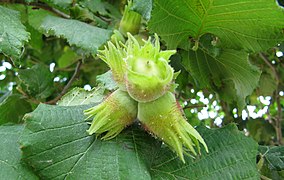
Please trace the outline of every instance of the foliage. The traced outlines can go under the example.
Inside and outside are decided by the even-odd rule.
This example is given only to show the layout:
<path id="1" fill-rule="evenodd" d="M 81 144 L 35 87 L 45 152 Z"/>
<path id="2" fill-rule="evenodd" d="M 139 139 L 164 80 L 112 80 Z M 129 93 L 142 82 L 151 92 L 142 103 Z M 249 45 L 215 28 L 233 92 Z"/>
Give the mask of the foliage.
<path id="1" fill-rule="evenodd" d="M 30 33 L 25 30 L 25 26 L 21 23 L 20 19 L 20 15 L 19 12 L 1 6 L 0 9 L 0 20 L 1 32 L 0 30 L 1 36 L 0 43 L 0 53 L 2 53 L 9 56 L 18 57 L 21 55 L 21 49 L 24 45 L 24 42 L 29 40 Z"/>
<path id="2" fill-rule="evenodd" d="M 18 140 L 23 130 L 23 125 L 13 125 L 11 126 L 0 126 L 0 131 L 1 137 L 5 137 L 6 138 L 1 138 L 0 142 L 1 146 L 0 165 L 1 169 L 0 167 L 1 178 L 6 179 L 29 179 L 33 180 L 34 179 L 39 179 L 33 173 L 21 160 L 21 151 L 18 144 Z"/>
<path id="3" fill-rule="evenodd" d="M 191 0 L 135 0 L 131 1 L 121 0 L 63 0 L 7 0 L 0 3 L 0 132 L 0 169 L 1 179 L 91 179 L 95 177 L 103 179 L 284 179 L 283 148 L 284 74 L 284 17 L 283 0 L 238 0 L 234 1 L 218 0 L 203 1 Z M 171 90 L 175 89 L 175 97 L 180 104 L 189 123 L 196 128 L 208 146 L 209 154 L 203 148 L 197 157 L 185 156 L 184 164 L 168 146 L 144 131 L 147 127 L 141 125 L 137 120 L 113 139 L 104 141 L 94 135 L 89 135 L 86 131 L 90 126 L 83 111 L 100 103 L 120 87 L 104 61 L 110 63 L 108 58 L 96 54 L 104 51 L 110 40 L 116 47 L 118 40 L 125 43 L 128 38 L 124 29 L 133 30 L 133 36 L 140 45 L 150 37 L 155 40 L 155 32 L 160 38 L 159 44 L 162 51 L 176 52 L 170 59 L 170 64 L 174 71 L 175 84 L 171 84 Z M 134 14 L 139 21 L 133 23 L 134 19 L 124 14 L 124 9 L 128 3 L 127 14 Z M 158 110 L 158 106 L 150 108 L 154 112 Z M 114 106 L 107 106 L 110 111 Z"/>

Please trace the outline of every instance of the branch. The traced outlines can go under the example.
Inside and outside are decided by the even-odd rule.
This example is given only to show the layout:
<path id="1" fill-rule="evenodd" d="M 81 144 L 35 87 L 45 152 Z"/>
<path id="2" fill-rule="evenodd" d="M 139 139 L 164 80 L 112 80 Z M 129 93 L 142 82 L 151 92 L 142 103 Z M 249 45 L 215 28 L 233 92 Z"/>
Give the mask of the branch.
<path id="1" fill-rule="evenodd" d="M 277 82 L 277 86 L 279 83 L 279 77 L 277 72 L 275 68 L 270 62 L 268 58 L 262 53 L 259 53 L 259 55 L 262 59 L 270 68 L 273 72 L 275 76 Z"/>
<path id="2" fill-rule="evenodd" d="M 31 97 L 27 94 L 18 86 L 17 88 L 16 86 L 17 91 L 20 93 L 29 101 L 36 104 L 40 104 L 41 102 L 38 100 L 32 97 Z"/>
<path id="3" fill-rule="evenodd" d="M 276 120 L 276 124 L 277 132 L 276 130 L 277 136 L 277 140 L 279 145 L 282 145 L 283 144 L 282 135 L 282 110 L 280 100 L 279 90 L 279 86 L 278 84 L 277 89 L 275 93 L 277 108 L 278 111 Z"/>
<path id="4" fill-rule="evenodd" d="M 44 103 L 46 104 L 56 104 L 57 101 L 60 100 L 61 97 L 66 94 L 68 90 L 76 78 L 79 73 L 82 63 L 82 60 L 79 60 L 75 69 L 74 73 L 71 78 L 67 84 L 63 89 L 61 93 L 55 98 L 54 99 L 47 102 Z"/>
<path id="5" fill-rule="evenodd" d="M 273 72 L 275 76 L 277 88 L 276 86 L 275 95 L 275 96 L 277 107 L 277 116 L 275 120 L 275 124 L 274 127 L 276 132 L 277 140 L 278 144 L 281 145 L 283 144 L 282 131 L 282 109 L 280 101 L 279 89 L 280 79 L 279 75 L 275 67 L 271 64 L 269 60 L 263 53 L 259 53 L 259 55 L 270 68 Z"/>
<path id="6" fill-rule="evenodd" d="M 189 105 L 184 107 L 183 109 L 187 109 L 196 108 L 200 108 L 207 107 L 207 105 L 201 104 L 198 104 L 194 105 Z"/>
<path id="7" fill-rule="evenodd" d="M 70 17 L 70 16 L 54 8 L 47 5 L 48 4 L 38 2 L 34 2 L 28 3 L 24 1 L 17 1 L 14 3 L 26 5 L 29 6 L 33 6 L 33 7 L 42 9 L 52 12 L 54 14 L 63 18 L 69 19 Z M 9 3 L 13 3 L 14 2 L 7 2 Z"/>

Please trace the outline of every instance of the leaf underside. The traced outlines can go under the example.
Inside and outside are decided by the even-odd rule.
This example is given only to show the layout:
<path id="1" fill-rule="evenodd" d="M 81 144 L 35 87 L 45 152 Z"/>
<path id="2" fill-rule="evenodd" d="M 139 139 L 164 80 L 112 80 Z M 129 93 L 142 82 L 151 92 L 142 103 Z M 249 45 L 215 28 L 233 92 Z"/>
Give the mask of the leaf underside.
<path id="1" fill-rule="evenodd" d="M 225 100 L 229 102 L 235 101 L 240 109 L 245 106 L 245 98 L 252 93 L 257 86 L 260 75 L 260 71 L 248 61 L 248 54 L 242 51 L 238 51 L 230 49 L 223 50 L 219 56 L 215 57 L 206 51 L 201 49 L 194 51 L 185 51 L 182 53 L 183 59 L 183 63 L 185 67 L 192 75 L 197 81 L 198 86 L 201 88 L 211 88 L 217 92 Z"/>

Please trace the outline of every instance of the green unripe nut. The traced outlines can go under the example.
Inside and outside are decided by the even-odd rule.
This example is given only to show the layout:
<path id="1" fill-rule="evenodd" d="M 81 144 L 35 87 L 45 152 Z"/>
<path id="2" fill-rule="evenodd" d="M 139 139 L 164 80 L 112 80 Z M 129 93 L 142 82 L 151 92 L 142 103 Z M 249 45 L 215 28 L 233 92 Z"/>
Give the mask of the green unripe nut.
<path id="1" fill-rule="evenodd" d="M 177 51 L 172 50 L 164 51 L 160 51 L 160 47 L 157 35 L 155 44 L 151 44 L 151 39 L 145 42 L 143 46 L 140 46 L 136 39 L 128 33 L 127 50 L 127 57 L 125 58 L 127 63 L 127 70 L 125 78 L 126 82 L 126 87 L 129 94 L 132 98 L 139 102 L 147 102 L 152 101 L 160 97 L 166 93 L 169 89 L 173 79 L 174 71 L 168 63 L 170 56 Z"/>
<path id="2" fill-rule="evenodd" d="M 126 126 L 131 124 L 137 117 L 141 122 L 147 131 L 163 140 L 172 150 L 176 152 L 182 161 L 185 162 L 184 155 L 190 153 L 196 155 L 200 150 L 200 143 L 208 150 L 204 141 L 197 131 L 188 123 L 177 103 L 173 93 L 176 86 L 173 82 L 177 75 L 169 64 L 169 58 L 177 51 L 171 50 L 161 51 L 158 37 L 155 34 L 155 41 L 153 44 L 150 38 L 146 41 L 139 42 L 128 32 L 128 40 L 124 43 L 116 39 L 112 42 L 108 42 L 104 50 L 99 51 L 99 57 L 108 64 L 111 69 L 114 79 L 120 88 L 112 94 L 101 104 L 85 111 L 85 115 L 94 118 L 89 130 L 89 134 L 98 134 L 107 133 L 102 139 L 109 139 L 113 138 L 121 132 Z"/>
<path id="3" fill-rule="evenodd" d="M 173 50 L 160 51 L 160 47 L 159 40 L 156 34 L 155 39 L 155 44 L 152 44 L 151 39 L 144 41 L 143 45 L 140 45 L 136 38 L 135 38 L 128 32 L 128 41 L 124 44 L 116 42 L 116 44 L 109 42 L 107 48 L 106 46 L 104 51 L 100 51 L 99 57 L 107 63 L 111 69 L 114 79 L 118 84 L 121 90 L 127 91 L 131 97 L 135 100 L 139 102 L 147 102 L 152 101 L 160 97 L 166 93 L 172 86 L 174 75 L 174 71 L 172 67 L 168 64 L 170 56 L 174 54 L 177 51 Z"/>
<path id="4" fill-rule="evenodd" d="M 128 32 L 132 34 L 138 34 L 140 28 L 141 22 L 141 15 L 138 13 L 131 10 L 132 2 L 131 0 L 129 2 L 128 0 L 128 5 L 125 6 L 125 10 L 124 11 L 123 16 L 120 22 L 119 31 L 126 36 Z"/>
<path id="5" fill-rule="evenodd" d="M 138 102 L 138 118 L 144 126 L 146 130 L 158 137 L 168 145 L 172 150 L 176 152 L 182 161 L 185 162 L 183 154 L 189 151 L 194 155 L 197 155 L 196 151 L 194 147 L 196 147 L 197 151 L 200 152 L 199 141 L 205 147 L 206 151 L 208 151 L 207 147 L 203 139 L 195 129 L 187 122 L 177 104 L 174 94 L 168 91 L 165 95 L 154 101 L 145 103 Z"/>
<path id="6" fill-rule="evenodd" d="M 101 138 L 105 140 L 111 139 L 115 137 L 127 126 L 133 123 L 137 116 L 137 102 L 133 100 L 133 99 L 129 97 L 128 93 L 120 90 L 117 90 L 111 94 L 105 101 L 98 105 L 89 109 L 84 111 L 84 113 L 88 118 L 93 118 L 92 124 L 87 132 L 91 135 L 91 134 L 95 133 L 99 135 L 106 132 L 106 134 Z"/>

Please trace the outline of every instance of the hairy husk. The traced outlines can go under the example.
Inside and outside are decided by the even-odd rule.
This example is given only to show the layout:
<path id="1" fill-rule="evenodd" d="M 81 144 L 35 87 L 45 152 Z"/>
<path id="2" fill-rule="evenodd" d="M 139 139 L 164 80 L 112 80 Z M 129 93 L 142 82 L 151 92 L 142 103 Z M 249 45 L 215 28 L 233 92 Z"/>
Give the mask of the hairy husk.
<path id="1" fill-rule="evenodd" d="M 111 94 L 105 101 L 98 105 L 89 109 L 84 111 L 85 115 L 89 118 L 94 118 L 90 127 L 87 131 L 90 135 L 94 133 L 97 135 L 107 132 L 102 138 L 104 140 L 112 139 L 116 136 L 127 126 L 133 123 L 137 116 L 137 102 L 130 98 L 126 91 L 117 90 Z"/>
<path id="2" fill-rule="evenodd" d="M 131 11 L 132 4 L 132 0 L 129 0 L 127 5 L 125 7 L 124 11 L 123 16 L 120 22 L 119 30 L 122 34 L 126 35 L 127 33 L 128 32 L 132 34 L 137 34 L 139 32 L 141 21 L 141 15 L 138 13 L 132 10 Z"/>
<path id="3" fill-rule="evenodd" d="M 196 155 L 196 148 L 199 154 L 200 152 L 200 148 L 199 141 L 204 147 L 208 153 L 208 149 L 203 139 L 200 135 L 186 120 L 181 111 L 178 107 L 174 94 L 168 91 L 165 95 L 154 101 L 145 103 L 138 102 L 138 118 L 146 129 L 152 134 L 158 137 L 174 150 L 183 162 L 185 162 L 183 154 L 189 154 L 190 151 L 194 155 Z"/>
<path id="4" fill-rule="evenodd" d="M 148 41 L 139 42 L 128 32 L 128 39 L 125 43 L 119 42 L 115 39 L 113 44 L 110 40 L 104 50 L 100 51 L 98 56 L 107 63 L 111 69 L 114 79 L 119 86 L 119 90 L 116 91 L 101 104 L 84 112 L 86 115 L 94 118 L 91 126 L 88 132 L 91 134 L 95 133 L 98 135 L 107 132 L 103 139 L 109 139 L 113 138 L 117 135 L 128 125 L 132 123 L 135 118 L 138 118 L 146 129 L 152 134 L 158 137 L 163 141 L 174 151 L 175 151 L 182 161 L 185 162 L 184 158 L 184 154 L 191 155 L 197 155 L 197 152 L 200 153 L 200 143 L 208 150 L 204 141 L 197 131 L 189 124 L 183 115 L 177 104 L 175 97 L 173 93 L 176 86 L 174 80 L 179 73 L 174 73 L 173 69 L 169 64 L 169 58 L 177 51 L 171 50 L 161 51 L 159 39 L 156 34 L 154 44 L 149 37 Z"/>
<path id="5" fill-rule="evenodd" d="M 126 59 L 127 64 L 126 83 L 126 87 L 129 94 L 132 98 L 139 102 L 147 102 L 152 101 L 160 97 L 166 93 L 169 89 L 173 79 L 173 71 L 172 67 L 168 63 L 169 60 L 167 59 L 177 51 L 172 50 L 164 51 L 160 51 L 159 39 L 156 35 L 155 40 L 155 44 L 152 44 L 151 39 L 145 42 L 141 47 L 135 38 L 129 34 L 127 44 L 127 53 L 128 55 Z"/>
<path id="6" fill-rule="evenodd" d="M 118 84 L 120 89 L 128 92 L 131 97 L 135 100 L 139 102 L 148 102 L 157 99 L 163 95 L 171 88 L 173 81 L 174 75 L 174 71 L 172 67 L 168 64 L 170 56 L 174 54 L 177 51 L 173 50 L 160 51 L 159 37 L 156 34 L 155 38 L 155 42 L 156 43 L 152 44 L 151 39 L 143 42 L 143 45 L 140 45 L 138 41 L 128 32 L 128 41 L 124 44 L 116 42 L 114 45 L 110 40 L 104 50 L 100 51 L 98 56 L 104 61 L 106 62 L 111 69 L 114 79 Z"/>
<path id="7" fill-rule="evenodd" d="M 98 56 L 99 57 L 109 66 L 112 72 L 113 78 L 116 82 L 121 90 L 125 90 L 125 79 L 124 79 L 126 68 L 126 63 L 123 59 L 126 55 L 126 53 L 120 45 L 119 45 L 117 41 L 115 46 L 110 40 L 105 47 L 104 50 L 100 50 Z"/>

